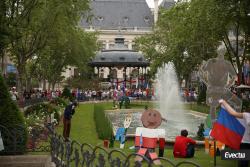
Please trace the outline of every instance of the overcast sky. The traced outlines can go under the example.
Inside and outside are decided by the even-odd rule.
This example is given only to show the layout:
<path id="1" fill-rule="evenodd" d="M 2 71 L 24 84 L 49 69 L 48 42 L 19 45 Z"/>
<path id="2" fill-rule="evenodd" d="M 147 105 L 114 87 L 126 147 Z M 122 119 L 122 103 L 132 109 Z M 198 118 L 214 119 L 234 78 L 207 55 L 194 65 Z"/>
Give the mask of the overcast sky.
<path id="1" fill-rule="evenodd" d="M 154 8 L 154 0 L 146 0 L 146 1 L 148 4 L 150 8 Z M 159 4 L 161 1 L 163 0 L 159 0 Z"/>

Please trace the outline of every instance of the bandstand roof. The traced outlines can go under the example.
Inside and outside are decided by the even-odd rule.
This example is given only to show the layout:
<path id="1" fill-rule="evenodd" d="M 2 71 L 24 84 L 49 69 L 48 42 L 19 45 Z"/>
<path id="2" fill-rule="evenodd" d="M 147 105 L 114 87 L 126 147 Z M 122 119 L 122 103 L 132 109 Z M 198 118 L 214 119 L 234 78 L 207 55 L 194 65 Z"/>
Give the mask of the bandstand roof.
<path id="1" fill-rule="evenodd" d="M 97 67 L 114 67 L 118 66 L 135 67 L 145 67 L 149 66 L 149 61 L 144 58 L 143 54 L 135 51 L 129 50 L 106 50 L 99 52 L 96 56 L 89 64 L 90 66 Z"/>

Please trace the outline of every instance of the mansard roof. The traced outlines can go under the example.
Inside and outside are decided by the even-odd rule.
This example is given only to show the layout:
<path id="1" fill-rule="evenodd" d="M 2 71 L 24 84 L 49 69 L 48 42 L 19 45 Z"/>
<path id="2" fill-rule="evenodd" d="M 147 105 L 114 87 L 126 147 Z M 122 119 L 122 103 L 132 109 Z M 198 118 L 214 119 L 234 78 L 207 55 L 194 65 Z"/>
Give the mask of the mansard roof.
<path id="1" fill-rule="evenodd" d="M 90 1 L 90 6 L 92 10 L 87 14 L 90 16 L 94 16 L 88 22 L 86 18 L 81 19 L 80 26 L 86 28 L 91 26 L 98 29 L 131 29 L 135 27 L 140 28 L 150 28 L 152 27 L 154 22 L 153 18 L 153 14 L 146 2 L 146 0 L 94 0 Z"/>

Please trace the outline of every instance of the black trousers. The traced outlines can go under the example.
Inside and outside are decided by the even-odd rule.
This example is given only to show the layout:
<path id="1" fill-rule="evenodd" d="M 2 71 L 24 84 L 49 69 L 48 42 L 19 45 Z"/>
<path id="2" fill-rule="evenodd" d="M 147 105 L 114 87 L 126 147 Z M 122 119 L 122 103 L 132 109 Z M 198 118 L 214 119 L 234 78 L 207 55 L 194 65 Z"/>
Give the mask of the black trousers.
<path id="1" fill-rule="evenodd" d="M 247 160 L 240 160 L 242 161 L 238 161 L 238 167 L 248 167 L 249 161 Z M 250 150 L 250 143 L 241 143 L 240 148 L 241 149 L 245 149 Z"/>
<path id="2" fill-rule="evenodd" d="M 71 126 L 71 120 L 67 119 L 64 118 L 63 121 L 64 126 L 63 127 L 63 136 L 65 140 L 69 138 Z"/>
<path id="3" fill-rule="evenodd" d="M 195 149 L 194 150 L 194 145 L 192 144 L 188 144 L 187 149 L 186 159 L 187 158 L 189 158 L 194 157 Z"/>

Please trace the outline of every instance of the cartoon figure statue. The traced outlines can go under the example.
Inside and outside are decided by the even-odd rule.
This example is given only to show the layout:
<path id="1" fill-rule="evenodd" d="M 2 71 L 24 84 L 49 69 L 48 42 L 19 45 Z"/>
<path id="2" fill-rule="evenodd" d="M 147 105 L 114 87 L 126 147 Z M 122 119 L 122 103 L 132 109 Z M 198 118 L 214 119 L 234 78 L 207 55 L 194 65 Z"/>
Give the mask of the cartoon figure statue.
<path id="1" fill-rule="evenodd" d="M 137 127 L 136 129 L 135 146 L 138 151 L 137 152 L 138 154 L 146 156 L 150 158 L 156 164 L 160 164 L 160 160 L 154 160 L 159 157 L 155 152 L 155 148 L 157 147 L 157 141 L 159 141 L 159 150 L 160 156 L 163 156 L 165 143 L 165 130 L 163 129 L 157 129 L 161 124 L 163 120 L 166 121 L 165 119 L 162 119 L 161 114 L 156 110 L 151 109 L 144 111 L 141 117 L 141 120 L 144 127 Z M 137 156 L 135 161 L 142 161 L 142 157 Z"/>
<path id="2" fill-rule="evenodd" d="M 224 98 L 222 99 L 227 99 L 231 105 L 232 105 L 236 108 L 241 108 L 241 104 L 240 100 L 235 97 L 232 98 L 233 94 L 231 93 L 229 89 L 234 83 L 237 76 L 237 75 L 233 67 L 229 61 L 225 60 L 224 59 L 224 55 L 226 52 L 226 50 L 224 46 L 220 46 L 217 51 L 218 53 L 218 57 L 216 58 L 209 59 L 208 61 L 203 63 L 199 71 L 199 75 L 201 79 L 207 86 L 207 93 L 206 102 L 210 107 L 210 113 L 212 121 L 213 122 L 215 122 L 216 117 L 215 112 L 216 114 L 216 107 L 219 106 L 219 102 L 218 104 L 219 99 Z"/>
<path id="3" fill-rule="evenodd" d="M 132 117 L 129 113 L 128 116 L 127 115 L 124 121 L 124 127 L 121 127 L 117 129 L 115 135 L 115 139 L 116 141 L 120 141 L 120 148 L 123 149 L 124 147 L 124 145 L 125 143 L 127 130 L 130 125 L 132 120 Z"/>

